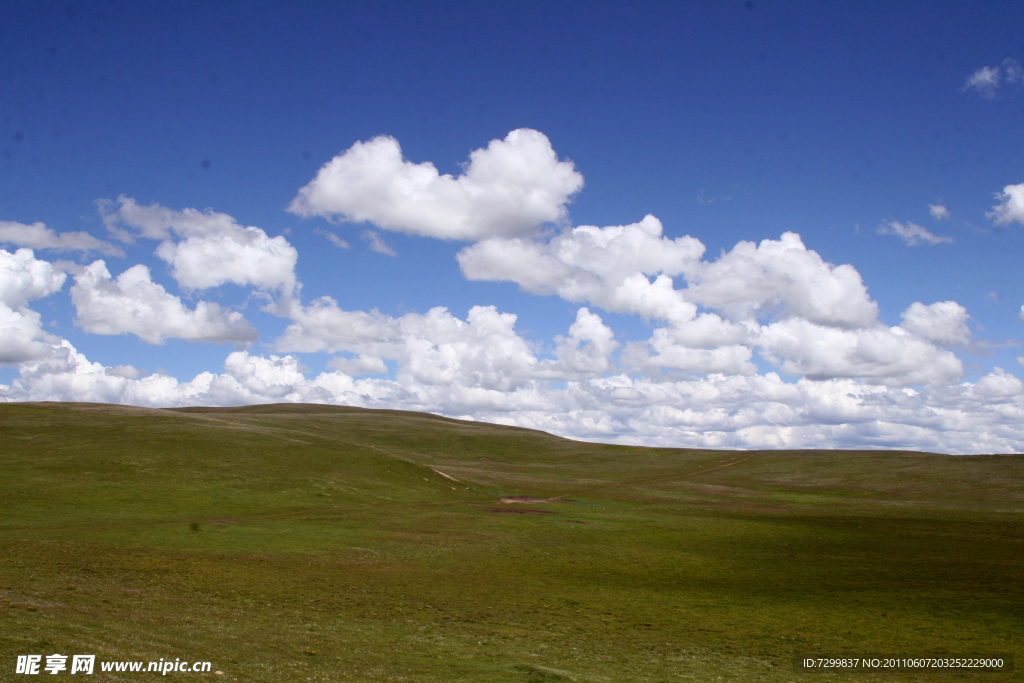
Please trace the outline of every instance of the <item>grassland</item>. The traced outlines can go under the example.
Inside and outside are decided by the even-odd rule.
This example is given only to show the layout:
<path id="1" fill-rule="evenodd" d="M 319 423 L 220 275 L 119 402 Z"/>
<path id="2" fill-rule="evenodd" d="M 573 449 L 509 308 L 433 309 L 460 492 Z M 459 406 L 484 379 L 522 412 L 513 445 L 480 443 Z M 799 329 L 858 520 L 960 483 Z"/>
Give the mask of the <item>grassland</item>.
<path id="1" fill-rule="evenodd" d="M 573 442 L 533 431 L 407 413 L 313 406 L 284 406 L 166 411 L 84 404 L 0 404 L 0 680 L 27 680 L 14 674 L 15 654 L 94 653 L 102 660 L 208 659 L 230 681 L 600 681 L 877 681 L 1016 680 L 1021 674 L 899 673 L 845 675 L 793 673 L 793 653 L 1012 653 L 1024 667 L 1024 457 L 865 452 L 732 452 L 632 448 Z M 149 680 L 155 673 L 97 674 L 91 680 Z M 200 680 L 200 674 L 171 674 L 165 680 Z"/>

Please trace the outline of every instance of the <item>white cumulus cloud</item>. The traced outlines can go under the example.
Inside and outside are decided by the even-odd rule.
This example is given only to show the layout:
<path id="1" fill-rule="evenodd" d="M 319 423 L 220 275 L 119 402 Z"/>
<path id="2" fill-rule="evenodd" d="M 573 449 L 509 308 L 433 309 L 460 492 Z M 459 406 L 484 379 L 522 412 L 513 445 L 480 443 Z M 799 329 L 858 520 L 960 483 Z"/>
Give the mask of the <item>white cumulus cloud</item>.
<path id="1" fill-rule="evenodd" d="M 570 326 L 568 336 L 556 337 L 557 348 L 555 361 L 544 361 L 539 364 L 540 374 L 549 373 L 556 379 L 591 377 L 613 370 L 611 355 L 619 345 L 612 330 L 606 326 L 600 316 L 591 312 L 586 308 L 579 308 L 575 322 Z"/>
<path id="2" fill-rule="evenodd" d="M 802 317 L 821 324 L 854 327 L 871 324 L 877 315 L 877 306 L 868 296 L 858 272 L 850 265 L 829 265 L 815 252 L 807 249 L 796 233 L 785 233 L 780 240 L 764 240 L 758 245 L 743 241 L 716 261 L 701 261 L 705 248 L 699 240 L 688 236 L 672 239 L 663 237 L 661 222 L 651 216 L 636 224 L 603 228 L 584 226 L 563 233 L 547 241 L 532 239 L 491 239 L 466 247 L 457 256 L 465 276 L 472 280 L 504 280 L 518 283 L 524 290 L 538 294 L 555 293 L 569 301 L 588 302 L 610 311 L 635 314 L 679 324 L 695 320 L 698 304 L 718 310 L 731 320 L 748 320 L 777 310 L 783 317 Z M 681 276 L 690 283 L 687 289 L 675 289 L 673 278 Z"/>
<path id="3" fill-rule="evenodd" d="M 762 240 L 758 245 L 744 240 L 716 261 L 702 262 L 692 276 L 687 296 L 689 300 L 719 310 L 732 319 L 752 319 L 756 313 L 776 315 L 783 319 L 800 318 L 822 326 L 845 328 L 857 328 L 873 325 L 879 308 L 869 297 L 860 275 L 853 266 L 846 264 L 836 266 L 823 260 L 817 252 L 807 249 L 798 234 L 787 231 L 779 240 Z"/>
<path id="4" fill-rule="evenodd" d="M 581 307 L 567 335 L 556 337 L 553 358 L 539 360 L 534 348 L 515 331 L 517 315 L 499 312 L 494 306 L 474 306 L 463 321 L 441 306 L 424 313 L 411 313 L 398 317 L 385 316 L 377 312 L 347 311 L 340 309 L 335 301 L 325 297 L 305 307 L 294 307 L 291 313 L 294 321 L 273 345 L 279 351 L 327 351 L 355 355 L 338 357 L 331 362 L 331 367 L 361 374 L 386 372 L 383 359 L 395 360 L 399 364 L 398 379 L 417 385 L 449 385 L 503 391 L 539 380 L 562 380 L 596 376 L 614 369 L 610 356 L 618 346 L 613 333 L 595 313 Z"/>
<path id="5" fill-rule="evenodd" d="M 567 301 L 590 303 L 611 311 L 665 320 L 690 320 L 696 315 L 696 307 L 683 299 L 673 287 L 671 278 L 697 266 L 705 247 L 693 237 L 670 239 L 662 237 L 662 224 L 654 216 L 648 216 L 638 223 L 604 228 L 581 226 L 557 235 L 549 240 L 524 238 L 492 238 L 464 248 L 456 255 L 463 273 L 470 280 L 502 280 L 515 282 L 526 291 L 538 294 L 556 294 Z"/>
<path id="6" fill-rule="evenodd" d="M 869 328 L 850 330 L 821 326 L 803 319 L 792 319 L 773 323 L 763 328 L 757 343 L 759 349 L 768 360 L 779 364 L 784 373 L 811 379 L 856 378 L 870 384 L 884 384 L 893 386 L 916 385 L 946 385 L 959 381 L 963 373 L 963 363 L 951 352 L 937 348 L 930 343 L 899 328 L 889 328 L 879 325 Z"/>
<path id="7" fill-rule="evenodd" d="M 1012 222 L 1024 223 L 1024 183 L 1005 186 L 1003 192 L 994 195 L 1001 202 L 994 207 L 991 212 L 986 213 L 987 217 L 991 219 L 998 225 L 1007 225 Z"/>
<path id="8" fill-rule="evenodd" d="M 1006 372 L 1001 368 L 995 367 L 992 372 L 979 379 L 974 388 L 976 393 L 981 396 L 995 399 L 1016 397 L 1024 394 L 1024 383 L 1018 378 Z"/>
<path id="9" fill-rule="evenodd" d="M 48 354 L 50 346 L 47 340 L 50 336 L 43 329 L 39 314 L 29 309 L 14 310 L 4 304 L 0 304 L 0 364 L 9 364 L 38 359 Z"/>
<path id="10" fill-rule="evenodd" d="M 76 276 L 70 293 L 77 312 L 76 324 L 87 332 L 94 334 L 111 335 L 130 333 L 151 344 L 161 344 L 168 338 L 178 338 L 193 341 L 221 342 L 226 341 L 248 342 L 258 340 L 258 333 L 240 313 L 222 309 L 218 304 L 202 301 L 193 309 L 187 308 L 178 297 L 169 293 L 160 285 L 152 281 L 148 267 L 140 264 L 128 269 L 113 279 L 104 262 L 99 259 Z"/>
<path id="11" fill-rule="evenodd" d="M 937 220 L 942 220 L 949 219 L 951 215 L 946 206 L 942 205 L 929 204 L 929 211 L 931 216 Z"/>
<path id="12" fill-rule="evenodd" d="M 120 196 L 116 207 L 110 203 L 101 205 L 107 225 L 114 230 L 133 229 L 143 238 L 161 240 L 155 254 L 171 265 L 171 274 L 183 288 L 199 290 L 227 284 L 250 285 L 267 290 L 278 290 L 287 296 L 292 293 L 296 282 L 294 270 L 297 260 L 297 251 L 283 236 L 271 238 L 259 227 L 242 227 L 233 217 L 226 214 L 187 208 L 179 212 L 158 205 L 140 206 L 132 198 Z"/>
<path id="13" fill-rule="evenodd" d="M 50 296 L 61 289 L 67 276 L 56 269 L 48 262 L 36 259 L 31 249 L 19 249 L 13 253 L 0 249 L 0 364 L 16 363 L 41 358 L 47 355 L 54 337 L 43 330 L 40 314 L 26 307 L 28 302 Z"/>
<path id="14" fill-rule="evenodd" d="M 953 300 L 935 303 L 927 306 L 919 302 L 915 302 L 900 315 L 903 319 L 902 327 L 936 344 L 943 346 L 965 346 L 970 343 L 971 334 L 966 322 L 969 317 L 965 308 Z"/>
<path id="15" fill-rule="evenodd" d="M 694 373 L 737 375 L 751 375 L 756 373 L 757 368 L 751 361 L 753 353 L 749 346 L 737 344 L 719 346 L 712 348 L 694 348 L 685 344 L 680 344 L 674 339 L 672 328 L 661 328 L 655 330 L 651 338 L 645 343 L 630 342 L 623 353 L 622 361 L 626 366 L 637 369 L 666 369 Z"/>
<path id="16" fill-rule="evenodd" d="M 307 305 L 296 305 L 291 308 L 290 314 L 294 322 L 287 327 L 282 335 L 274 344 L 275 350 L 294 352 L 317 352 L 364 351 L 371 347 L 385 346 L 398 342 L 400 332 L 393 318 L 384 315 L 377 311 L 344 311 L 333 298 L 325 296 L 314 300 Z"/>
<path id="17" fill-rule="evenodd" d="M 786 233 L 778 240 L 764 240 L 759 244 L 743 241 L 714 261 L 703 260 L 704 246 L 693 237 L 665 238 L 658 219 L 651 216 L 636 224 L 603 228 L 583 226 L 549 238 L 491 238 L 462 249 L 457 258 L 468 279 L 514 281 L 524 290 L 541 294 L 554 293 L 569 301 L 589 303 L 613 312 L 635 314 L 666 323 L 645 342 L 632 342 L 625 348 L 623 362 L 631 368 L 658 368 L 700 373 L 728 373 L 751 375 L 757 371 L 752 359 L 755 348 L 790 374 L 819 377 L 863 377 L 873 381 L 913 383 L 932 377 L 950 382 L 950 371 L 960 367 L 944 357 L 939 369 L 927 377 L 911 371 L 910 346 L 928 344 L 918 339 L 892 342 L 902 355 L 873 354 L 869 348 L 874 337 L 899 337 L 877 322 L 878 306 L 869 296 L 858 272 L 852 266 L 827 263 L 794 233 Z M 826 340 L 841 340 L 847 351 L 828 355 Z M 762 329 L 761 318 L 793 323 Z M 871 369 L 872 358 L 881 364 Z"/>
<path id="18" fill-rule="evenodd" d="M 464 386 L 506 392 L 524 384 L 529 378 L 537 360 L 527 342 L 514 331 L 517 315 L 498 312 L 494 306 L 475 306 L 469 312 L 465 321 L 458 319 L 443 308 L 433 308 L 425 314 L 407 314 L 396 320 L 402 334 L 400 351 L 396 354 L 402 363 L 396 376 L 418 385 Z"/>
<path id="19" fill-rule="evenodd" d="M 0 249 L 0 302 L 12 309 L 21 308 L 30 301 L 46 297 L 60 290 L 66 279 L 66 275 L 53 267 L 49 262 L 37 259 L 31 249 L 19 249 L 13 253 Z"/>
<path id="20" fill-rule="evenodd" d="M 440 174 L 432 162 L 414 163 L 404 159 L 398 141 L 386 135 L 356 144 L 323 166 L 313 181 L 301 189 L 288 210 L 302 216 L 338 217 L 351 222 L 370 222 L 383 229 L 444 239 L 477 240 L 493 235 L 525 235 L 545 223 L 562 221 L 566 214 L 565 203 L 583 186 L 583 179 L 571 162 L 559 160 L 546 136 L 530 128 L 511 131 L 504 140 L 492 140 L 487 147 L 473 151 L 462 175 Z"/>

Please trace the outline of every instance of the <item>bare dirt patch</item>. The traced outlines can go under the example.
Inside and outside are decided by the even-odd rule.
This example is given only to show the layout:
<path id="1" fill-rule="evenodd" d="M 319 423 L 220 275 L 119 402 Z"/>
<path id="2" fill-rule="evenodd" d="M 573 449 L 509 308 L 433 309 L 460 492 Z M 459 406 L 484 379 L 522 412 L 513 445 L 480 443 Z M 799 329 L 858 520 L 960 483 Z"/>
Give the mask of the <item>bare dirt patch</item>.
<path id="1" fill-rule="evenodd" d="M 518 514 L 522 515 L 537 514 L 559 514 L 556 512 L 547 510 L 531 508 L 494 508 L 490 512 L 501 514 Z"/>

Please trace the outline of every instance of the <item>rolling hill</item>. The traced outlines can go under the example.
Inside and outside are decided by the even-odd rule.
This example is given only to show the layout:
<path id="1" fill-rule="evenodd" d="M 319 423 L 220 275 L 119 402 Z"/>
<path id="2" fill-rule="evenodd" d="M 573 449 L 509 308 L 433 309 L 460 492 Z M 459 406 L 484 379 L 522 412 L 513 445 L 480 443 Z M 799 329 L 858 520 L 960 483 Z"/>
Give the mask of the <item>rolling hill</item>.
<path id="1" fill-rule="evenodd" d="M 793 654 L 1021 654 L 1024 650 L 1024 456 L 953 456 L 912 452 L 720 451 L 627 447 L 575 442 L 536 431 L 407 412 L 296 404 L 161 410 L 91 404 L 0 404 L 0 598 L 0 680 L 25 680 L 14 672 L 16 654 L 96 654 L 98 661 L 202 660 L 237 681 L 593 681 L 994 680 L 1011 675 L 954 672 L 793 673 Z M 100 672 L 94 680 L 138 680 L 154 674 Z M 166 680 L 196 680 L 202 673 L 168 673 Z"/>

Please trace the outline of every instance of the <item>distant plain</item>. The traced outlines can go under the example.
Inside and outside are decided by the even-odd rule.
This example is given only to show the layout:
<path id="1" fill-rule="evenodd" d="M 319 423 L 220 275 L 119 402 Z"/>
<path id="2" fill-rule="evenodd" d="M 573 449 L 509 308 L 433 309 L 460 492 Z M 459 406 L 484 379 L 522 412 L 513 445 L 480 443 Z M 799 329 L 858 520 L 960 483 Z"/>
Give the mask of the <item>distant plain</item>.
<path id="1" fill-rule="evenodd" d="M 91 404 L 0 404 L 0 655 L 0 680 L 27 680 L 13 673 L 16 654 L 91 653 L 103 660 L 209 659 L 228 681 L 508 682 L 517 681 L 892 681 L 1019 680 L 1020 673 L 794 673 L 793 653 L 1010 653 L 1024 667 L 1024 456 L 968 456 L 876 451 L 720 451 L 612 446 L 566 440 L 541 432 L 404 412 L 306 405 L 158 410 Z M 97 674 L 91 680 L 151 680 L 155 674 Z M 171 674 L 163 680 L 200 680 L 200 674 Z"/>

